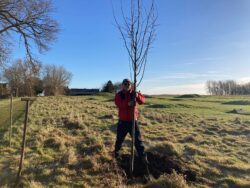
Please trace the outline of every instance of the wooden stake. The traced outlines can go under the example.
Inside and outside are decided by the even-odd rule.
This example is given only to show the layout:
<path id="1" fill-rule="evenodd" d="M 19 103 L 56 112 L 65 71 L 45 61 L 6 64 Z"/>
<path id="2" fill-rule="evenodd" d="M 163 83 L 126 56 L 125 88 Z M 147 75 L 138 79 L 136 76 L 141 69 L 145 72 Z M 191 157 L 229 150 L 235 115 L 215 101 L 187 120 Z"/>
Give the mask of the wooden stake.
<path id="1" fill-rule="evenodd" d="M 22 145 L 21 152 L 21 156 L 19 165 L 19 169 L 16 182 L 16 187 L 19 183 L 22 171 L 22 169 L 24 158 L 25 151 L 26 141 L 26 135 L 27 125 L 28 119 L 29 107 L 29 103 L 30 101 L 34 101 L 36 99 L 34 98 L 21 98 L 21 101 L 26 101 L 26 107 L 25 118 L 24 123 L 23 136 Z"/>
<path id="2" fill-rule="evenodd" d="M 11 93 L 10 104 L 10 121 L 9 136 L 9 147 L 11 147 L 11 143 L 12 133 L 12 119 L 13 105 L 13 96 Z"/>

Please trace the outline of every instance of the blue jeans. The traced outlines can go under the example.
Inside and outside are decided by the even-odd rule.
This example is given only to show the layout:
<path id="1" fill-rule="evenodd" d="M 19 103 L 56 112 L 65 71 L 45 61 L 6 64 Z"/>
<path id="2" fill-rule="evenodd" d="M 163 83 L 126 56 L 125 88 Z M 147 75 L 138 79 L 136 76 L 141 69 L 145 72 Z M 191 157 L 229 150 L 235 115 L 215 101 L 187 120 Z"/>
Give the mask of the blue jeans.
<path id="1" fill-rule="evenodd" d="M 133 122 L 131 121 L 123 121 L 119 120 L 117 130 L 117 134 L 115 146 L 115 152 L 118 153 L 121 148 L 123 142 L 128 132 L 132 137 L 132 126 Z M 143 143 L 141 139 L 141 135 L 139 127 L 137 121 L 135 121 L 135 147 L 137 151 L 139 157 L 143 157 L 145 155 L 144 151 L 145 149 Z"/>

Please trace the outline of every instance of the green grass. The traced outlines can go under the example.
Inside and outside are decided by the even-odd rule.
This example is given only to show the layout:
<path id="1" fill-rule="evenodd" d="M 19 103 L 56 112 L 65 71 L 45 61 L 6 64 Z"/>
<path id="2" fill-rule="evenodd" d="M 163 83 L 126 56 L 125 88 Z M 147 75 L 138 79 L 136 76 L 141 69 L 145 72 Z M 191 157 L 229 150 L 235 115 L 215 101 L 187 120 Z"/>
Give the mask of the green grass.
<path id="1" fill-rule="evenodd" d="M 190 115 L 196 115 L 202 118 L 215 118 L 232 119 L 238 117 L 239 117 L 244 120 L 248 120 L 250 116 L 248 115 L 241 115 L 241 116 L 225 113 L 231 111 L 236 108 L 237 109 L 242 109 L 246 111 L 250 112 L 250 105 L 242 105 L 242 103 L 245 104 L 248 102 L 250 103 L 250 97 L 236 96 L 213 96 L 215 97 L 206 96 L 194 98 L 176 98 L 172 96 L 168 96 L 162 97 L 162 96 L 159 98 L 151 98 L 147 100 L 149 105 L 149 103 L 157 104 L 166 105 L 166 108 L 162 109 L 158 109 L 166 112 L 175 112 L 186 113 Z"/>
<path id="2" fill-rule="evenodd" d="M 96 96 L 63 97 L 45 97 L 39 98 L 31 105 L 27 135 L 27 146 L 24 165 L 22 184 L 25 187 L 116 187 L 120 186 L 137 187 L 163 187 L 167 185 L 178 187 L 250 187 L 250 115 L 227 113 L 235 109 L 242 109 L 250 113 L 250 96 L 228 96 L 224 97 L 212 96 L 187 97 L 165 96 L 155 96 L 146 99 L 146 104 L 141 106 L 139 119 L 143 138 L 147 151 L 157 151 L 169 155 L 173 153 L 181 157 L 189 169 L 196 171 L 198 175 L 197 183 L 191 184 L 186 183 L 182 177 L 176 174 L 164 175 L 159 179 L 145 185 L 138 183 L 128 185 L 120 170 L 116 166 L 112 157 L 112 152 L 114 147 L 117 118 L 117 110 L 113 102 L 114 96 L 110 95 L 100 95 Z M 19 158 L 23 118 L 19 118 L 14 125 L 13 145 L 10 149 L 0 142 L 0 186 L 12 187 L 16 176 Z M 129 136 L 123 146 L 123 153 L 129 153 Z M 1 130 L 4 139 L 8 138 L 7 133 Z M 0 101 L 0 105 L 9 103 L 6 101 Z"/>
<path id="3" fill-rule="evenodd" d="M 0 128 L 6 128 L 4 127 L 9 126 L 10 120 L 10 99 L 0 99 Z M 24 102 L 21 101 L 20 98 L 14 98 L 13 101 L 13 123 L 14 123 L 16 119 L 20 118 L 20 117 L 24 112 Z"/>
<path id="4" fill-rule="evenodd" d="M 8 135 L 4 133 L 6 133 L 9 131 L 10 123 L 10 99 L 1 99 L 0 102 L 0 145 L 5 145 L 7 140 L 4 138 L 4 134 L 6 136 Z M 15 121 L 21 118 L 24 113 L 25 108 L 24 107 L 24 102 L 21 101 L 20 98 L 15 98 L 13 99 L 13 103 L 12 120 L 14 124 L 15 122 Z"/>

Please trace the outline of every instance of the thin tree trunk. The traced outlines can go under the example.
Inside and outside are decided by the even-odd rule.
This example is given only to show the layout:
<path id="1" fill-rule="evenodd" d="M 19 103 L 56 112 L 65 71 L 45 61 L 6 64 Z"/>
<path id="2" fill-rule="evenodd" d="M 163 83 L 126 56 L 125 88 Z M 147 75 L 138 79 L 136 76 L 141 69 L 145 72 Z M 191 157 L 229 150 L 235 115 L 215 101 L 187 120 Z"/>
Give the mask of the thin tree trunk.
<path id="1" fill-rule="evenodd" d="M 148 52 L 153 41 L 155 37 L 155 32 L 156 22 L 157 16 L 155 11 L 154 0 L 152 0 L 151 6 L 147 10 L 142 4 L 142 0 L 130 0 L 130 13 L 128 13 L 128 16 L 124 14 L 123 7 L 121 8 L 121 12 L 124 23 L 123 25 L 119 23 L 115 16 L 114 17 L 117 27 L 121 35 L 123 40 L 131 62 L 134 75 L 134 87 L 133 89 L 134 95 L 132 99 L 134 102 L 132 118 L 132 139 L 131 148 L 130 169 L 130 173 L 131 177 L 133 176 L 134 164 L 134 154 L 135 132 L 135 127 L 136 123 L 135 116 L 136 94 L 137 88 L 140 84 L 144 76 L 147 59 Z M 114 14 L 114 9 L 112 13 Z"/>
<path id="2" fill-rule="evenodd" d="M 135 135 L 135 115 L 136 99 L 136 92 L 137 88 L 136 86 L 137 82 L 136 75 L 136 70 L 134 73 L 134 82 L 133 95 L 133 99 L 132 99 L 134 103 L 132 113 L 133 113 L 132 116 L 132 133 L 131 137 L 132 135 L 131 151 L 130 167 L 130 174 L 131 178 L 133 176 L 134 164 L 134 151 Z"/>

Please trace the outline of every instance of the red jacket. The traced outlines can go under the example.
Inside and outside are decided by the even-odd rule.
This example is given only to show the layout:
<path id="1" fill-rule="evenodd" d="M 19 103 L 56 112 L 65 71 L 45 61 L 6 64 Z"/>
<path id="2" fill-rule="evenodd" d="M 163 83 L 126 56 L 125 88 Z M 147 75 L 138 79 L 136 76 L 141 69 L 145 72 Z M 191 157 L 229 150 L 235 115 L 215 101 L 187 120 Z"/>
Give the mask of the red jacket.
<path id="1" fill-rule="evenodd" d="M 121 90 L 123 91 L 118 92 L 115 97 L 115 103 L 119 110 L 119 120 L 126 121 L 132 121 L 132 116 L 133 106 L 128 106 L 128 104 L 132 99 L 132 91 L 127 91 Z M 145 97 L 140 93 L 138 93 L 138 98 L 137 96 L 136 100 L 138 104 L 143 104 L 145 101 Z M 138 108 L 136 104 L 135 109 L 135 120 L 137 120 L 138 116 Z"/>

